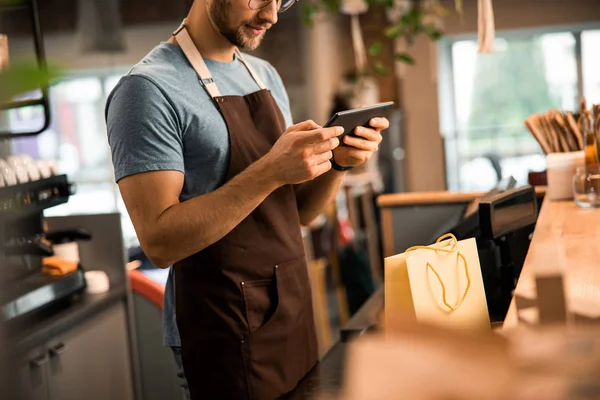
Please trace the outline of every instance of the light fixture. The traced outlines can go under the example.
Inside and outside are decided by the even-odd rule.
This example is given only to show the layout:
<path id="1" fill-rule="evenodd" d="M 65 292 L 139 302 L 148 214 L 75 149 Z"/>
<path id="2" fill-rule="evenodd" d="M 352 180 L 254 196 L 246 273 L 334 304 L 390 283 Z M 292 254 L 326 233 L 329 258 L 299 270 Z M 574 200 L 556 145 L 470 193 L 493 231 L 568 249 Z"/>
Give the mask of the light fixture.
<path id="1" fill-rule="evenodd" d="M 94 52 L 115 53 L 122 52 L 126 49 L 120 9 L 119 4 L 119 0 L 79 0 L 79 24 L 78 29 L 81 36 L 81 48 L 83 52 Z"/>

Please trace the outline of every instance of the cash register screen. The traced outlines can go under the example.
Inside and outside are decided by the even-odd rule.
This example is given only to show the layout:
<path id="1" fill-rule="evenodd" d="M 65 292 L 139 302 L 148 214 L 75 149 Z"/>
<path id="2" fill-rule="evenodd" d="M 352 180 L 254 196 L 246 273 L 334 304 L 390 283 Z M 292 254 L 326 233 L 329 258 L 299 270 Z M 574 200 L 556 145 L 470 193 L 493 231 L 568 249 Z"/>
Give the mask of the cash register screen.
<path id="1" fill-rule="evenodd" d="M 528 220 L 536 214 L 537 210 L 536 210 L 535 197 L 520 195 L 518 195 L 494 205 L 493 212 L 493 228 L 494 232 L 504 231 L 516 226 L 520 226 L 524 220 Z"/>

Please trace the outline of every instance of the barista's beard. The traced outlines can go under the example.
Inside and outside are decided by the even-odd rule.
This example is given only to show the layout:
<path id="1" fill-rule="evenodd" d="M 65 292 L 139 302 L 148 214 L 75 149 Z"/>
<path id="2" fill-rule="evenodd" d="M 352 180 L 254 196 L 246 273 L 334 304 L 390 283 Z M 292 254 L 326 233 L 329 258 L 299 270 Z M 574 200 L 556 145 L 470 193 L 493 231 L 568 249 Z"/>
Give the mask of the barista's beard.
<path id="1" fill-rule="evenodd" d="M 229 27 L 227 18 L 228 14 L 227 5 L 227 0 L 214 0 L 210 7 L 209 13 L 214 26 L 222 36 L 226 38 L 231 43 L 243 51 L 251 51 L 256 49 L 260 44 L 264 35 L 253 37 L 248 36 L 244 31 L 244 26 L 250 23 L 255 26 L 263 26 L 266 24 L 262 21 L 254 22 L 250 20 L 244 21 L 236 28 Z"/>

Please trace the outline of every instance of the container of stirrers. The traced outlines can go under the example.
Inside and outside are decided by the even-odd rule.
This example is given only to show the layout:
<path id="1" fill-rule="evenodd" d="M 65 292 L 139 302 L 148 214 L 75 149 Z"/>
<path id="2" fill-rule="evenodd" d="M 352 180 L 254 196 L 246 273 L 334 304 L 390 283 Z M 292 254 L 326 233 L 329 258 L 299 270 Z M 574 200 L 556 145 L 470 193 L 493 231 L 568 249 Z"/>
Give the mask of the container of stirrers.
<path id="1" fill-rule="evenodd" d="M 546 156 L 547 196 L 553 200 L 565 200 L 574 198 L 578 206 L 587 208 L 598 207 L 600 190 L 598 174 L 600 167 L 599 149 L 600 121 L 600 105 L 593 105 L 589 110 L 585 98 L 581 98 L 578 112 L 562 112 L 555 109 L 542 113 L 531 115 L 525 121 L 525 126 L 539 144 Z"/>

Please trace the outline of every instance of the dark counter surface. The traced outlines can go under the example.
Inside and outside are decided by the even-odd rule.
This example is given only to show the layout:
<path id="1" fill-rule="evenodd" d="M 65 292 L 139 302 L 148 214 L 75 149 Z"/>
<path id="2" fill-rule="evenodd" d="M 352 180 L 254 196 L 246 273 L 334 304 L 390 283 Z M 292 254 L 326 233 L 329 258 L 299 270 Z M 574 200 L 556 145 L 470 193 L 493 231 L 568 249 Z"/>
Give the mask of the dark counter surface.
<path id="1" fill-rule="evenodd" d="M 285 398 L 287 400 L 322 400 L 322 396 L 330 396 L 334 397 L 338 394 L 343 382 L 343 377 L 345 370 L 345 364 L 348 345 L 347 341 L 359 335 L 365 334 L 373 329 L 376 323 L 379 314 L 383 308 L 383 289 L 378 289 L 355 314 L 341 330 L 341 339 L 326 353 L 318 364 L 307 375 L 299 384 L 296 389 Z"/>
<path id="2" fill-rule="evenodd" d="M 384 297 L 383 288 L 380 288 L 374 293 L 341 329 L 341 341 L 346 342 L 354 337 L 375 330 L 380 315 L 383 310 L 384 304 Z"/>
<path id="3" fill-rule="evenodd" d="M 69 301 L 65 301 L 29 316 L 8 327 L 8 335 L 14 346 L 13 350 L 18 353 L 26 351 L 43 344 L 49 340 L 99 313 L 117 302 L 125 300 L 127 294 L 125 285 L 110 287 L 108 292 L 100 294 L 89 294 L 84 292 L 76 296 Z"/>
<path id="4" fill-rule="evenodd" d="M 326 395 L 335 397 L 341 387 L 343 378 L 347 345 L 347 343 L 337 342 L 321 360 L 298 385 L 296 389 L 285 398 L 285 400 L 322 400 L 322 396 Z"/>

